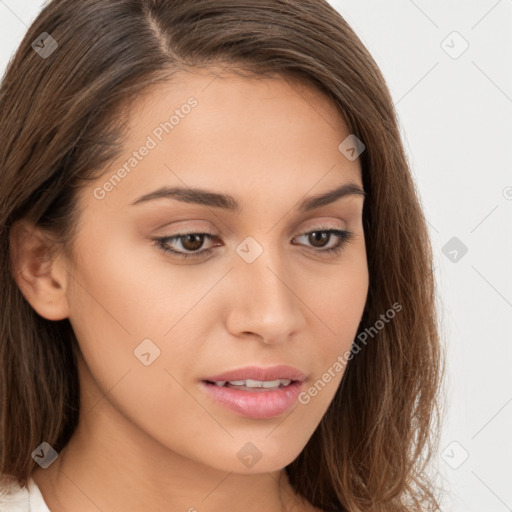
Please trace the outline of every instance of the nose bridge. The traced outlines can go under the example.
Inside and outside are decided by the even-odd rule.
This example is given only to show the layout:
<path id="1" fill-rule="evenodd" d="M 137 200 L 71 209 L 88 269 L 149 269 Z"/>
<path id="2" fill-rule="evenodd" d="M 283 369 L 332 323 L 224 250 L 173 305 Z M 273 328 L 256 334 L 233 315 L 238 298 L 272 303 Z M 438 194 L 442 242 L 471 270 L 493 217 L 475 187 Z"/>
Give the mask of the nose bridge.
<path id="1" fill-rule="evenodd" d="M 239 258 L 235 266 L 234 278 L 237 284 L 236 300 L 231 311 L 231 319 L 235 328 L 241 332 L 249 331 L 260 335 L 267 341 L 284 338 L 301 327 L 303 319 L 300 307 L 300 302 L 293 292 L 293 286 L 291 274 L 286 267 L 286 257 L 276 243 L 271 242 L 272 236 L 267 233 L 264 244 L 249 236 L 236 248 Z"/>

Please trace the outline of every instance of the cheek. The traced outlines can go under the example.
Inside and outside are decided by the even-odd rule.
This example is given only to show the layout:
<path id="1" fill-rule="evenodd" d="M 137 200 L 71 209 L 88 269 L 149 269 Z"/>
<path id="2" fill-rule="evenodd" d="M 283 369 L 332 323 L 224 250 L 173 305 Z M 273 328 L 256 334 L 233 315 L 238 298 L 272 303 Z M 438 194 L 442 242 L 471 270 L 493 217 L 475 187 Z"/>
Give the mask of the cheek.
<path id="1" fill-rule="evenodd" d="M 362 250 L 353 252 L 347 260 L 333 271 L 330 280 L 323 280 L 326 284 L 321 287 L 316 287 L 313 294 L 311 288 L 308 296 L 308 304 L 315 314 L 311 317 L 314 321 L 316 336 L 313 332 L 315 343 L 314 348 L 309 347 L 308 359 L 315 362 L 315 379 L 306 390 L 300 401 L 303 405 L 307 404 L 315 408 L 317 412 L 322 414 L 326 411 L 338 388 L 349 360 L 350 350 L 357 333 L 367 298 L 369 279 L 365 252 Z"/>
<path id="2" fill-rule="evenodd" d="M 212 430 L 217 426 L 215 422 L 207 423 L 209 417 L 198 405 L 197 401 L 182 386 L 185 370 L 178 375 L 173 368 L 189 368 L 197 353 L 186 342 L 180 319 L 191 307 L 195 295 L 185 300 L 161 279 L 170 275 L 158 276 L 154 270 L 157 266 L 153 264 L 143 265 L 151 258 L 136 253 L 136 249 L 126 252 L 127 256 L 121 259 L 123 244 L 117 245 L 111 241 L 95 254 L 91 251 L 81 253 L 81 266 L 75 271 L 69 291 L 70 321 L 76 334 L 87 370 L 82 376 L 83 390 L 88 398 L 83 408 L 92 411 L 101 422 L 101 417 L 117 418 L 124 428 L 128 428 L 123 416 L 166 446 L 181 446 L 181 452 L 187 452 L 188 446 L 205 437 L 205 424 Z M 186 455 L 194 457 L 194 449 Z M 188 286 L 183 278 L 182 286 Z M 209 448 L 202 445 L 204 452 Z"/>
<path id="3" fill-rule="evenodd" d="M 68 292 L 70 311 L 69 319 L 76 334 L 84 358 L 102 387 L 109 389 L 127 372 L 143 365 L 135 356 L 134 350 L 146 338 L 156 340 L 165 326 L 155 324 L 155 306 L 151 297 L 152 285 L 148 271 L 135 248 L 103 231 L 97 231 L 93 234 L 84 230 L 78 249 L 79 259 L 76 267 L 72 269 Z M 111 228 L 111 232 L 116 233 L 117 229 Z M 87 241 L 94 240 L 94 244 Z"/>
<path id="4" fill-rule="evenodd" d="M 369 277 L 365 251 L 363 245 L 347 254 L 347 258 L 333 268 L 329 275 L 323 275 L 321 279 L 322 285 L 318 285 L 306 295 L 311 303 L 311 307 L 324 324 L 324 332 L 332 335 L 327 337 L 327 345 L 332 351 L 351 343 L 361 319 L 367 298 L 369 283 Z"/>
<path id="5" fill-rule="evenodd" d="M 99 241 L 93 245 L 84 242 L 93 236 L 84 232 L 79 250 L 80 260 L 71 282 L 70 296 L 71 316 L 83 331 L 94 322 L 93 336 L 97 338 L 103 332 L 108 332 L 111 338 L 128 337 L 131 343 L 146 338 L 158 338 L 170 331 L 187 310 L 191 309 L 207 289 L 208 280 L 200 287 L 191 285 L 190 272 L 184 267 L 166 264 L 165 256 L 151 242 L 129 232 L 124 232 L 119 228 L 111 228 L 115 235 L 111 235 L 107 232 L 97 233 L 94 238 Z"/>

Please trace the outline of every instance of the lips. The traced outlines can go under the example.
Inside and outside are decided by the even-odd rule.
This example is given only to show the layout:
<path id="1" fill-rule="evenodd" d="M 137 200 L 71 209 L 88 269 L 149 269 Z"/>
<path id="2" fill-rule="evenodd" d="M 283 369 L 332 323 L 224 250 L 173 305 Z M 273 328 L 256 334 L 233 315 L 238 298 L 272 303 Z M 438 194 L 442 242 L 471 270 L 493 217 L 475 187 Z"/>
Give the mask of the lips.
<path id="1" fill-rule="evenodd" d="M 254 419 L 270 419 L 278 417 L 288 410 L 297 402 L 298 396 L 303 388 L 306 377 L 299 369 L 286 365 L 279 365 L 270 367 L 263 367 L 251 366 L 232 370 L 219 374 L 210 376 L 201 380 L 200 387 L 215 403 L 239 415 Z M 241 385 L 242 381 L 250 386 Z M 272 386 L 268 390 L 264 385 Z M 278 381 L 278 388 L 274 381 Z"/>
<path id="2" fill-rule="evenodd" d="M 213 383 L 225 381 L 240 381 L 249 379 L 257 381 L 273 381 L 279 379 L 288 379 L 292 381 L 297 381 L 302 382 L 307 378 L 301 371 L 294 367 L 287 365 L 275 365 L 277 366 L 267 367 L 249 366 L 224 372 L 223 373 L 206 377 L 201 380 Z"/>

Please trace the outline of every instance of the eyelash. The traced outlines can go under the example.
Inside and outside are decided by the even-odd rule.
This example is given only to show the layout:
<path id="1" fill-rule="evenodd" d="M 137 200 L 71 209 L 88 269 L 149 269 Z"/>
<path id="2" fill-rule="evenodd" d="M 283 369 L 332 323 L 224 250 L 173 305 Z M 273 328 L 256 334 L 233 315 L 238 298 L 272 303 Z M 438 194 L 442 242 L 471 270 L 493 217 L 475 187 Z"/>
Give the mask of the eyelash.
<path id="1" fill-rule="evenodd" d="M 205 236 L 207 239 L 211 240 L 217 236 L 208 233 L 196 232 L 189 232 L 187 233 L 182 233 L 169 237 L 154 238 L 153 240 L 156 246 L 165 253 L 169 253 L 183 259 L 190 258 L 195 258 L 207 255 L 213 252 L 214 248 L 207 249 L 192 253 L 184 253 L 171 249 L 168 244 L 171 241 L 178 240 L 186 236 L 193 235 Z M 320 249 L 315 252 L 326 253 L 330 255 L 335 255 L 339 254 L 347 243 L 351 241 L 354 237 L 354 233 L 344 230 L 322 228 L 318 228 L 298 236 L 304 236 L 316 233 L 326 233 L 333 234 L 341 238 L 337 245 L 329 249 Z"/>

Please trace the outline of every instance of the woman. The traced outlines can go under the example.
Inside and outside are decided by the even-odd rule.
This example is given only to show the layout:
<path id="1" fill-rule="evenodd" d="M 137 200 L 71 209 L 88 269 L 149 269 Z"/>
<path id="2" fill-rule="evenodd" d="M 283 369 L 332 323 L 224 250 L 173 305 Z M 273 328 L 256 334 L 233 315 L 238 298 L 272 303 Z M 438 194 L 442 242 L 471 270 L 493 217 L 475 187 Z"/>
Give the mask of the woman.
<path id="1" fill-rule="evenodd" d="M 373 59 L 341 16 L 323 0 L 201 0 L 190 2 L 154 0 L 52 0 L 33 23 L 8 69 L 0 90 L 2 258 L 2 323 L 1 504 L 33 511 L 140 510 L 239 511 L 399 511 L 440 510 L 426 464 L 435 446 L 441 369 L 431 249 L 425 221 L 406 160 L 389 91 Z"/>

